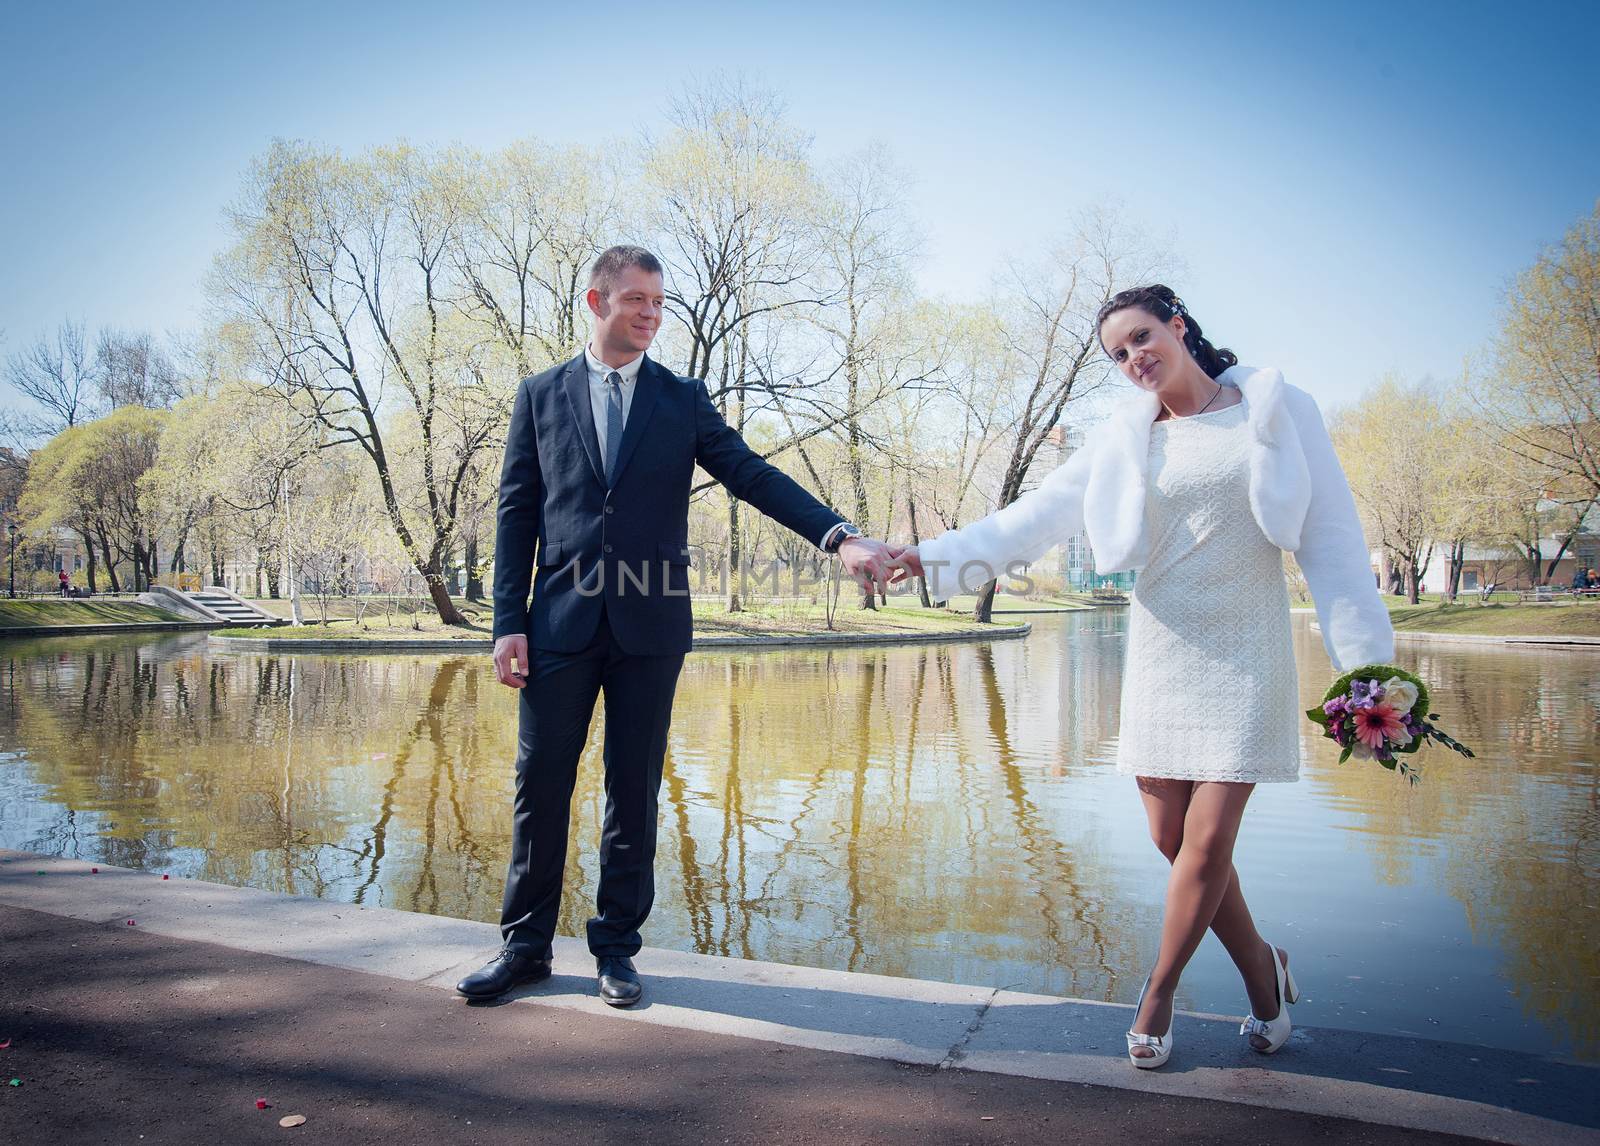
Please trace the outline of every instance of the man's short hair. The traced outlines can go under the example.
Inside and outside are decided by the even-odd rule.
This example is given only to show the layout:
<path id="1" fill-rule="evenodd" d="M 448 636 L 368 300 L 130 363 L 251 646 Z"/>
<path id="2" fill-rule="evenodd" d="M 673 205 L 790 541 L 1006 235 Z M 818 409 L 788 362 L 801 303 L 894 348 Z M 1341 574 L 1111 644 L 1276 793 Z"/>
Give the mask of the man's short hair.
<path id="1" fill-rule="evenodd" d="M 589 272 L 589 288 L 598 290 L 603 297 L 609 295 L 614 288 L 617 279 L 623 271 L 629 268 L 638 268 L 648 273 L 663 274 L 662 264 L 652 253 L 642 247 L 631 245 L 616 245 L 607 249 L 597 257 Z"/>

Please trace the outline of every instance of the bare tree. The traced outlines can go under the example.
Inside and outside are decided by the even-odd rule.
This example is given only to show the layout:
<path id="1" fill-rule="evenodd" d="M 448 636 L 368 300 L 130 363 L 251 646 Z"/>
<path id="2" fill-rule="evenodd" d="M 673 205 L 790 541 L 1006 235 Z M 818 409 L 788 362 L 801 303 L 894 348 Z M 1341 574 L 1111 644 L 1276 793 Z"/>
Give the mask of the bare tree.
<path id="1" fill-rule="evenodd" d="M 521 141 L 494 155 L 471 155 L 460 161 L 461 225 L 452 232 L 449 257 L 462 289 L 454 302 L 463 314 L 483 323 L 512 355 L 520 376 L 574 355 L 582 340 L 579 307 L 585 269 L 610 242 L 618 226 L 616 163 L 610 155 L 582 148 L 554 149 L 533 141 Z"/>
<path id="2" fill-rule="evenodd" d="M 869 485 L 894 483 L 894 467 L 873 466 L 873 458 L 882 452 L 893 426 L 885 423 L 882 434 L 873 434 L 870 418 L 885 401 L 903 389 L 928 385 L 940 371 L 936 356 L 929 356 L 924 326 L 913 321 L 909 266 L 917 239 L 904 214 L 904 180 L 881 148 L 872 148 L 843 160 L 829 174 L 818 218 L 822 279 L 829 302 L 813 309 L 815 323 L 825 335 L 836 365 L 834 376 L 842 385 L 840 432 L 844 442 L 854 521 L 868 533 L 887 532 L 893 501 L 892 495 L 880 527 L 872 511 Z M 862 592 L 862 607 L 875 607 L 870 585 Z"/>
<path id="3" fill-rule="evenodd" d="M 644 223 L 668 270 L 667 301 L 685 339 L 683 374 L 704 379 L 727 423 L 742 433 L 754 405 L 774 396 L 771 390 L 751 401 L 749 392 L 762 388 L 752 369 L 751 328 L 759 320 L 821 302 L 811 278 L 817 259 L 815 234 L 809 223 L 815 187 L 807 157 L 809 142 L 785 122 L 777 98 L 736 81 L 718 80 L 684 94 L 671 108 L 672 132 L 648 146 L 641 176 L 660 206 Z M 737 575 L 742 558 L 738 501 L 727 496 L 728 556 L 732 576 L 728 607 L 738 610 Z"/>
<path id="4" fill-rule="evenodd" d="M 1040 266 L 1012 265 L 1004 323 L 1016 375 L 1008 380 L 1012 403 L 1009 435 L 1011 442 L 994 508 L 1007 506 L 1025 491 L 1030 468 L 1072 399 L 1084 397 L 1108 377 L 1108 365 L 1100 351 L 1095 321 L 1099 308 L 1114 293 L 1129 251 L 1113 220 L 1091 215 L 1082 220 L 1075 235 Z M 981 623 L 990 622 L 996 582 L 990 579 L 979 592 L 974 618 Z"/>
<path id="5" fill-rule="evenodd" d="M 504 395 L 479 388 L 487 375 L 470 363 L 483 344 L 474 331 L 453 329 L 448 317 L 459 284 L 451 283 L 449 253 L 462 212 L 453 184 L 420 152 L 401 146 L 354 159 L 281 142 L 258 164 L 234 220 L 237 242 L 216 278 L 217 294 L 226 313 L 253 331 L 262 385 L 320 428 L 323 449 L 351 443 L 368 456 L 395 536 L 425 582 L 438 615 L 447 624 L 465 623 L 449 594 L 444 571 L 473 464 L 504 429 Z"/>
<path id="6" fill-rule="evenodd" d="M 64 321 L 53 336 L 40 336 L 28 348 L 9 357 L 5 369 L 6 381 L 18 392 L 39 406 L 44 414 L 24 421 L 26 428 L 31 434 L 49 436 L 95 416 L 101 407 L 98 385 L 99 367 L 86 342 L 84 326 L 81 322 Z"/>
<path id="7" fill-rule="evenodd" d="M 132 405 L 163 409 L 172 407 L 182 396 L 182 386 L 177 368 L 171 358 L 156 342 L 148 332 L 128 333 L 104 329 L 99 335 L 95 355 L 95 377 L 99 391 L 113 408 Z"/>

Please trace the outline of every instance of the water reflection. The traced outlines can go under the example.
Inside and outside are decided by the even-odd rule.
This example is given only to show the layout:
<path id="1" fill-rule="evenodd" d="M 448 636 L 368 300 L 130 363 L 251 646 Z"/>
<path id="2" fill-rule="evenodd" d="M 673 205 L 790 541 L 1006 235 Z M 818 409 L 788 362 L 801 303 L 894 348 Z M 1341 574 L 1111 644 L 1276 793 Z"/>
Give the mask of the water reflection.
<path id="1" fill-rule="evenodd" d="M 1166 867 L 1147 842 L 1135 794 L 1109 767 L 1122 665 L 1124 618 L 1096 613 L 1037 620 L 1031 639 L 988 646 L 702 654 L 686 662 L 666 764 L 656 908 L 647 942 L 717 954 L 1129 1001 L 1153 956 Z M 232 654 L 189 638 L 6 642 L 0 661 L 0 844 L 301 894 L 488 920 L 496 918 L 509 836 L 516 698 L 493 683 L 485 657 Z M 1431 680 L 1457 734 L 1480 750 L 1474 761 L 1433 753 L 1423 787 L 1408 791 L 1378 768 L 1339 765 L 1321 742 L 1307 741 L 1306 782 L 1259 791 L 1242 836 L 1240 869 L 1265 933 L 1298 950 L 1310 998 L 1296 1014 L 1303 1021 L 1600 1056 L 1596 943 L 1600 809 L 1596 772 L 1600 695 L 1590 660 L 1577 654 L 1437 647 L 1401 656 Z M 560 930 L 578 935 L 591 908 L 602 810 L 598 720 L 580 765 Z M 1183 1006 L 1230 1013 L 1243 1009 L 1242 991 L 1220 948 L 1208 942 L 1186 980 Z M 1319 640 L 1299 618 L 1295 638 L 1308 705 L 1329 673 Z"/>

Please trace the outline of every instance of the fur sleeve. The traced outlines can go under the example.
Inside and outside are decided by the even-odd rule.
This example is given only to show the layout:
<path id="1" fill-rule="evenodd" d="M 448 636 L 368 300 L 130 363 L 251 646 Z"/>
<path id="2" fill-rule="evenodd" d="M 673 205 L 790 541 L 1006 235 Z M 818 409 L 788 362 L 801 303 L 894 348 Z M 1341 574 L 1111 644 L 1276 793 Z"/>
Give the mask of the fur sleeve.
<path id="1" fill-rule="evenodd" d="M 1302 391 L 1290 390 L 1289 401 L 1309 471 L 1311 494 L 1296 557 L 1311 590 L 1329 657 L 1340 671 L 1392 660 L 1394 646 L 1392 625 L 1371 571 L 1367 547 L 1349 486 L 1315 401 Z"/>
<path id="2" fill-rule="evenodd" d="M 952 530 L 919 546 L 919 553 L 932 599 L 943 601 L 961 592 L 976 592 L 984 583 L 1005 573 L 1009 567 L 1031 562 L 1083 529 L 1084 492 L 1093 449 L 1085 446 L 1043 480 L 1040 486 L 1002 509 L 963 528 Z"/>

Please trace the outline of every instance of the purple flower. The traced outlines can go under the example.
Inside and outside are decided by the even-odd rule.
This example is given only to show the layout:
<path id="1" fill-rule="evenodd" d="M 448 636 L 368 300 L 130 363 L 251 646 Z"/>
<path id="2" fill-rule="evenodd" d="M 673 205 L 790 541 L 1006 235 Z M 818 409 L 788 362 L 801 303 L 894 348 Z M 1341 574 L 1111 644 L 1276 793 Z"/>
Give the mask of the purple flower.
<path id="1" fill-rule="evenodd" d="M 1329 719 L 1330 723 L 1342 721 L 1348 711 L 1348 699 L 1344 696 L 1337 696 L 1325 702 L 1321 708 Z"/>
<path id="2" fill-rule="evenodd" d="M 1357 679 L 1351 682 L 1350 695 L 1352 706 L 1359 709 L 1367 708 L 1383 698 L 1383 689 L 1377 681 Z"/>

